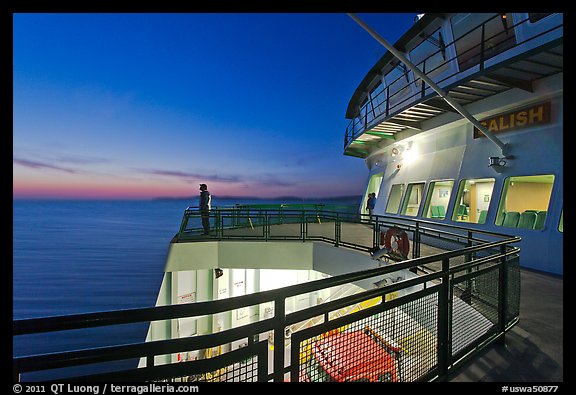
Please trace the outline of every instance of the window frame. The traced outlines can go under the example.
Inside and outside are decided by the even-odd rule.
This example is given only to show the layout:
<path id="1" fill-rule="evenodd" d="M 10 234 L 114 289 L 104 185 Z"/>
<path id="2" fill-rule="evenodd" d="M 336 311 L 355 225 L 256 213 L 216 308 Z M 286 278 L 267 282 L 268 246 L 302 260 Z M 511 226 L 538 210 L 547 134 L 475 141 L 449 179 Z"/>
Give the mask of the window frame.
<path id="1" fill-rule="evenodd" d="M 424 194 L 426 186 L 426 181 L 419 181 L 417 182 L 407 183 L 403 199 L 402 200 L 400 211 L 400 215 L 408 216 L 413 217 L 418 217 L 420 210 L 422 206 L 422 202 L 424 201 Z M 415 186 L 417 186 L 422 184 L 422 188 L 420 192 L 419 200 L 417 203 L 410 203 L 412 192 Z M 406 213 L 409 204 L 416 204 L 417 208 L 415 214 L 410 214 Z"/>
<path id="2" fill-rule="evenodd" d="M 440 180 L 432 180 L 428 182 L 428 189 L 427 189 L 423 207 L 421 217 L 425 219 L 438 220 L 444 221 L 448 216 L 448 208 L 453 195 L 455 180 L 453 179 L 442 179 Z M 436 183 L 451 183 L 449 190 L 448 202 L 444 208 L 444 217 L 441 218 L 437 217 L 436 218 L 432 217 L 431 206 L 432 199 L 435 189 Z M 428 212 L 430 212 L 430 216 L 426 216 Z"/>
<path id="3" fill-rule="evenodd" d="M 398 214 L 400 210 L 405 192 L 406 185 L 403 183 L 399 183 L 397 184 L 392 184 L 389 191 L 386 204 L 385 210 L 385 214 Z M 400 187 L 400 194 L 398 199 L 398 203 L 395 211 L 389 211 L 389 208 L 393 191 L 394 191 L 394 187 L 398 187 L 396 186 Z"/>
<path id="4" fill-rule="evenodd" d="M 517 226 L 515 227 L 504 226 L 505 216 L 503 213 L 512 211 L 516 212 L 537 211 L 537 212 L 544 211 L 549 214 L 551 202 L 557 177 L 553 174 L 532 174 L 528 175 L 510 175 L 503 179 L 502 189 L 497 207 L 495 225 L 505 228 L 542 231 L 546 229 L 546 223 L 550 221 L 546 217 L 541 228 L 535 228 L 529 229 Z M 532 178 L 534 177 L 552 177 L 552 182 L 541 182 L 541 184 L 549 184 L 551 185 L 548 198 L 546 205 L 546 210 L 535 209 L 531 208 L 520 211 L 518 210 L 508 210 L 507 203 L 507 199 L 510 187 L 514 186 L 512 182 L 529 183 L 539 183 L 532 181 L 522 181 L 522 179 Z"/>
<path id="5" fill-rule="evenodd" d="M 471 210 L 472 204 L 471 205 L 472 193 L 468 196 L 469 202 L 467 206 L 467 214 L 461 216 L 459 210 L 461 203 L 464 199 L 464 194 L 466 190 L 466 183 L 473 184 L 482 183 L 491 183 L 492 187 L 490 190 L 488 202 L 484 201 L 480 203 L 488 203 L 487 207 L 486 210 L 490 211 L 490 207 L 492 203 L 494 194 L 494 190 L 496 183 L 496 178 L 492 177 L 480 177 L 476 178 L 463 178 L 459 180 L 457 192 L 453 205 L 450 217 L 452 221 L 460 223 L 475 224 L 483 225 L 487 222 L 479 223 L 478 220 L 481 212 L 477 210 L 478 204 L 475 202 L 474 207 L 478 212 L 474 213 L 475 222 L 470 220 L 472 216 Z M 462 219 L 458 219 L 458 217 L 462 217 L 467 216 L 466 220 Z M 474 180 L 474 183 L 470 182 Z"/>

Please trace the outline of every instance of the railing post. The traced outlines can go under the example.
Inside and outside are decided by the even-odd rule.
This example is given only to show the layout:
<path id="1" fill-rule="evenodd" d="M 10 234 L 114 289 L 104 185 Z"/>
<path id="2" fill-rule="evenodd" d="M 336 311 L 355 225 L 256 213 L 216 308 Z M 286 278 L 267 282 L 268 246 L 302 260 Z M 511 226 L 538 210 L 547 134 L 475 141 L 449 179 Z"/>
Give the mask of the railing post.
<path id="1" fill-rule="evenodd" d="M 438 295 L 438 326 L 438 372 L 441 379 L 447 374 L 450 354 L 450 348 L 449 336 L 451 316 L 449 307 L 450 301 L 450 288 L 451 286 L 449 276 L 449 258 L 442 259 L 442 283 Z"/>
<path id="2" fill-rule="evenodd" d="M 499 270 L 499 289 L 498 287 L 499 295 L 499 329 L 502 336 L 499 341 L 503 344 L 505 343 L 505 333 L 507 322 L 506 322 L 508 307 L 508 275 L 507 266 L 506 245 L 502 245 L 500 248 L 500 253 L 504 256 L 502 256 L 500 265 Z"/>
<path id="3" fill-rule="evenodd" d="M 271 223 L 270 218 L 270 217 L 267 210 L 265 210 L 264 213 L 264 222 L 263 226 L 264 230 L 264 235 L 265 241 L 268 241 L 269 240 Z M 261 217 L 262 214 L 262 210 L 259 211 Z"/>
<path id="4" fill-rule="evenodd" d="M 282 297 L 275 300 L 274 312 L 275 316 L 274 337 L 274 345 L 273 378 L 275 382 L 284 382 L 284 366 L 285 344 L 284 338 L 285 316 L 285 299 Z"/>
<path id="5" fill-rule="evenodd" d="M 425 95 L 425 82 L 422 78 L 421 81 L 421 85 L 422 83 L 421 92 L 421 97 L 423 98 Z M 425 75 L 426 71 L 426 59 L 424 59 L 423 64 L 423 69 L 422 71 Z"/>
<path id="6" fill-rule="evenodd" d="M 461 299 L 468 304 L 471 305 L 472 301 L 473 281 L 472 277 L 466 280 L 466 288 L 462 295 L 461 294 Z M 467 233 L 467 247 L 472 247 L 472 231 L 468 230 Z M 465 263 L 472 261 L 473 257 L 471 253 L 467 253 L 465 256 Z M 467 273 L 471 273 L 473 269 L 469 267 L 466 271 Z"/>
<path id="7" fill-rule="evenodd" d="M 420 247 L 420 236 L 419 221 L 416 221 L 414 235 L 413 240 L 412 253 L 412 257 L 414 258 L 418 258 L 420 253 L 419 249 Z"/>
<path id="8" fill-rule="evenodd" d="M 390 116 L 389 115 L 389 96 L 390 98 L 389 90 L 389 86 L 387 86 L 386 89 L 386 110 L 385 108 L 386 117 Z"/>
<path id="9" fill-rule="evenodd" d="M 303 242 L 306 240 L 307 228 L 307 222 L 306 211 L 304 210 L 302 210 L 301 217 L 301 238 Z"/>
<path id="10" fill-rule="evenodd" d="M 341 234 L 341 224 L 339 214 L 340 213 L 336 212 L 335 229 L 335 245 L 337 248 L 340 244 Z"/>
<path id="11" fill-rule="evenodd" d="M 479 66 L 479 70 L 481 70 L 481 72 L 484 68 L 484 53 L 485 47 L 484 43 L 485 37 L 485 23 L 482 24 L 481 33 L 480 53 Z"/>
<path id="12" fill-rule="evenodd" d="M 373 243 L 372 247 L 375 252 L 379 249 L 379 240 L 378 236 L 379 230 L 379 219 L 377 215 L 376 214 L 374 222 L 373 223 Z"/>

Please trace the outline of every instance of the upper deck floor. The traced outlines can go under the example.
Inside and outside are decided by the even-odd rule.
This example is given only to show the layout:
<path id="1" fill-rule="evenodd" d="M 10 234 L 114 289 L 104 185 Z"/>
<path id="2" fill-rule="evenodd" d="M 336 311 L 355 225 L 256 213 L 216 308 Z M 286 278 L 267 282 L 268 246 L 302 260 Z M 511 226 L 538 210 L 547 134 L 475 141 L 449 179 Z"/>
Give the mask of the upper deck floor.
<path id="1" fill-rule="evenodd" d="M 533 84 L 540 79 L 563 72 L 563 13 L 453 13 L 449 14 L 426 14 L 393 45 L 412 63 L 462 106 L 485 99 L 514 88 L 533 93 Z M 424 122 L 448 112 L 458 112 L 447 103 L 436 92 L 388 51 L 369 71 L 352 96 L 345 115 L 350 121 L 346 129 L 344 139 L 344 154 L 364 158 L 374 150 L 425 130 Z"/>

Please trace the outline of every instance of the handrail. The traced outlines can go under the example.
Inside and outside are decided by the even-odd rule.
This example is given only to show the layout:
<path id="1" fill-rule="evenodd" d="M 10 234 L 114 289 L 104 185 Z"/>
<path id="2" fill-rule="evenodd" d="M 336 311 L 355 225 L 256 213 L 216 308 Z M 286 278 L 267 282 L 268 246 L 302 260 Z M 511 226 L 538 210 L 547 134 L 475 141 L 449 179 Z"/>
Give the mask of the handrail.
<path id="1" fill-rule="evenodd" d="M 348 148 L 354 139 L 364 133 L 378 119 L 384 114 L 386 118 L 402 111 L 415 101 L 419 96 L 424 99 L 425 88 L 424 83 L 421 89 L 416 87 L 417 82 L 425 82 L 417 77 L 389 96 L 389 88 L 405 77 L 405 75 L 401 75 L 393 81 L 387 84 L 385 88 L 374 97 L 370 97 L 360 108 L 359 114 L 350 120 L 345 130 L 344 149 Z M 434 82 L 438 85 L 466 71 L 475 65 L 479 65 L 483 69 L 484 62 L 495 56 L 529 42 L 563 27 L 564 24 L 560 24 L 527 38 L 522 41 L 517 41 L 514 45 L 499 52 L 491 52 L 490 56 L 486 56 L 485 43 L 502 33 L 498 32 L 492 36 L 486 37 L 483 32 L 481 41 L 461 53 L 447 59 L 431 70 L 426 70 L 427 75 L 442 67 L 447 65 L 456 60 L 464 54 L 468 54 L 480 49 L 479 63 L 467 64 L 464 69 L 458 64 L 455 72 Z M 496 14 L 465 33 L 459 38 L 445 44 L 446 48 L 453 46 L 479 29 L 484 32 L 484 28 L 487 24 L 500 16 L 500 14 Z M 404 88 L 415 87 L 414 93 L 392 106 L 388 103 L 396 96 L 404 94 Z M 420 69 L 424 69 L 426 62 L 438 54 L 441 50 L 437 50 L 415 65 Z M 528 22 L 529 17 L 507 27 L 512 31 L 517 27 Z M 367 120 L 369 111 L 373 114 L 370 121 Z M 379 96 L 386 94 L 385 98 L 379 98 Z M 384 110 L 380 110 L 382 106 L 386 106 Z"/>
<path id="2" fill-rule="evenodd" d="M 397 50 L 354 14 L 348 14 L 366 30 L 380 43 L 386 48 L 397 58 L 415 74 L 425 82 L 443 99 L 459 113 L 481 131 L 486 137 L 500 148 L 502 153 L 505 157 L 509 155 L 507 151 L 507 145 L 504 143 L 477 120 L 473 115 L 441 88 L 423 72 L 421 71 L 404 56 L 401 52 Z"/>
<path id="3" fill-rule="evenodd" d="M 436 222 L 424 219 L 407 218 L 388 215 L 373 215 L 371 220 L 369 215 L 352 212 L 343 213 L 323 210 L 286 210 L 278 211 L 265 209 L 253 208 L 238 210 L 234 207 L 227 207 L 223 208 L 216 208 L 211 211 L 211 217 L 221 220 L 216 225 L 217 230 L 224 228 L 223 219 L 244 215 L 248 218 L 264 218 L 262 226 L 267 227 L 277 224 L 286 223 L 285 220 L 289 218 L 294 220 L 298 219 L 297 223 L 304 225 L 308 223 L 307 219 L 312 217 L 327 221 L 334 221 L 336 226 L 342 223 L 362 223 L 373 227 L 377 230 L 386 226 L 399 226 L 405 230 L 414 232 L 418 229 L 425 232 L 440 233 L 447 236 L 458 237 L 465 237 L 471 241 L 484 242 L 485 240 L 464 234 L 471 231 L 471 229 L 463 226 Z M 197 227 L 187 232 L 185 228 L 181 228 L 175 239 L 179 241 L 205 241 L 206 237 L 200 237 L 201 228 Z M 472 233 L 489 236 L 503 238 L 513 238 L 517 236 L 474 228 Z M 190 207 L 185 211 L 182 223 L 186 224 L 187 220 L 201 217 L 198 208 Z M 226 236 L 220 232 L 211 238 L 217 239 L 238 238 L 238 236 Z M 245 240 L 254 240 L 265 239 L 265 236 L 252 235 Z M 241 224 L 233 224 L 227 228 L 247 228 Z M 372 249 L 377 241 L 373 240 L 372 244 L 368 246 L 356 245 L 357 246 Z M 301 235 L 304 239 L 313 240 L 318 238 L 308 235 Z M 449 230 L 462 230 L 463 234 L 449 232 Z M 338 244 L 343 240 L 335 238 L 331 240 Z M 183 235 L 190 232 L 190 236 Z M 268 235 L 267 238 L 275 238 Z"/>

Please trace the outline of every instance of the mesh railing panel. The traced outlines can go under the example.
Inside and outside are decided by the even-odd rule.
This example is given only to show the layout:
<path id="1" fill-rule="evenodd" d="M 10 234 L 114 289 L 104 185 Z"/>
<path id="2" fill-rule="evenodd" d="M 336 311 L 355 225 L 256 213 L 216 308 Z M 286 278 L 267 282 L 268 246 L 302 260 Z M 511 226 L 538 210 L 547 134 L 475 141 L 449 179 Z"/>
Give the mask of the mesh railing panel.
<path id="1" fill-rule="evenodd" d="M 245 361 L 226 366 L 220 369 L 199 374 L 183 377 L 181 381 L 190 382 L 254 382 L 258 381 L 258 357 L 256 356 L 250 358 Z"/>
<path id="2" fill-rule="evenodd" d="M 497 325 L 499 318 L 499 305 L 498 301 L 499 289 L 499 274 L 498 267 L 488 271 L 484 271 L 477 275 L 466 276 L 463 280 L 453 283 L 452 312 L 452 329 L 451 333 L 452 355 L 456 354 L 475 342 L 490 331 Z"/>
<path id="3" fill-rule="evenodd" d="M 266 343 L 241 348 L 234 351 L 213 356 L 210 355 L 216 348 L 204 350 L 205 358 L 193 361 L 185 361 L 168 365 L 172 370 L 178 370 L 178 374 L 173 376 L 169 381 L 176 382 L 250 382 L 263 381 L 266 379 L 262 375 L 262 365 L 266 366 L 268 362 L 266 354 Z M 166 367 L 167 365 L 160 365 L 158 368 Z"/>
<path id="4" fill-rule="evenodd" d="M 415 382 L 436 367 L 437 363 L 437 343 L 438 311 L 437 307 L 438 301 L 438 295 L 435 293 L 403 305 L 399 308 L 406 314 L 402 323 L 396 326 L 398 342 L 401 346 L 403 351 L 402 366 L 402 381 Z"/>
<path id="5" fill-rule="evenodd" d="M 437 366 L 436 344 L 437 340 L 435 333 L 437 325 L 437 294 L 432 294 L 391 309 L 385 310 L 320 334 L 304 339 L 298 343 L 293 343 L 293 347 L 299 347 L 299 374 L 298 381 L 324 382 L 337 381 L 368 381 L 372 382 L 393 381 L 417 381 Z M 319 330 L 326 325 L 319 325 Z"/>
<path id="6" fill-rule="evenodd" d="M 506 322 L 509 323 L 513 320 L 519 317 L 520 309 L 520 295 L 521 289 L 520 284 L 521 280 L 520 275 L 520 263 L 518 257 L 515 257 L 507 262 L 507 299 Z"/>

